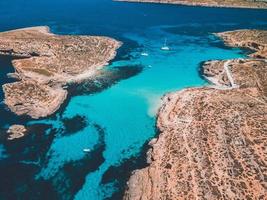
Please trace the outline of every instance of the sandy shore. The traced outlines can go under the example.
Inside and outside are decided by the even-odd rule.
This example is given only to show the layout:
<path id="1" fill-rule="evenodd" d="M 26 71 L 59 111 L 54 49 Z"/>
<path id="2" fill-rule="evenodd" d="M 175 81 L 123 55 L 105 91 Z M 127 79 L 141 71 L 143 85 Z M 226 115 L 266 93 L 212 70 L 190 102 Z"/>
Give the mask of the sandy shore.
<path id="1" fill-rule="evenodd" d="M 160 132 L 159 136 L 150 142 L 151 148 L 148 152 L 148 167 L 134 171 L 128 183 L 128 187 L 123 198 L 128 200 L 149 199 L 157 200 L 164 199 L 182 200 L 192 199 L 265 199 L 267 192 L 267 186 L 266 182 L 267 172 L 266 150 L 267 139 L 266 135 L 267 107 L 267 65 L 265 48 L 267 44 L 266 31 L 254 30 L 239 30 L 217 34 L 230 46 L 248 47 L 255 51 L 248 59 L 219 60 L 206 62 L 203 66 L 203 73 L 214 85 L 207 87 L 186 89 L 166 95 L 163 100 L 163 105 L 158 113 L 157 126 Z"/>
<path id="2" fill-rule="evenodd" d="M 88 36 L 79 36 L 57 35 L 50 33 L 49 27 L 43 26 L 38 27 L 33 27 L 14 30 L 0 33 L 0 55 L 17 56 L 12 62 L 16 72 L 11 76 L 20 78 L 17 82 L 3 85 L 5 97 L 4 103 L 14 112 L 19 115 L 28 115 L 35 118 L 45 117 L 55 112 L 66 99 L 67 93 L 63 86 L 69 83 L 81 81 L 95 75 L 99 69 L 103 67 L 116 56 L 116 51 L 122 43 L 108 37 Z"/>

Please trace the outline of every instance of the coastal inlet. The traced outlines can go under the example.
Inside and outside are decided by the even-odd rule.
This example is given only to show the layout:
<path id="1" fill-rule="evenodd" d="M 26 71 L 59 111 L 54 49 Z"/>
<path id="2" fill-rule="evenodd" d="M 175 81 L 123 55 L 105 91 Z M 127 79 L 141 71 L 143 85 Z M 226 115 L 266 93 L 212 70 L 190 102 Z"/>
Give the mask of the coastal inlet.
<path id="1" fill-rule="evenodd" d="M 117 2 L 109 0 L 74 0 L 64 1 L 40 0 L 14 1 L 0 0 L 0 31 L 13 30 L 22 27 L 30 27 L 44 24 L 50 27 L 51 33 L 45 30 L 35 33 L 41 35 L 39 43 L 34 35 L 25 45 L 16 37 L 16 41 L 21 44 L 16 48 L 9 38 L 10 32 L 0 37 L 5 45 L 5 55 L 12 54 L 12 50 L 19 52 L 29 52 L 32 54 L 22 55 L 11 63 L 9 56 L 0 56 L 1 85 L 23 81 L 31 81 L 33 76 L 38 84 L 66 91 L 68 95 L 57 111 L 47 117 L 36 119 L 30 119 L 32 101 L 28 100 L 27 114 L 17 115 L 4 102 L 4 94 L 1 90 L 0 119 L 1 128 L 0 159 L 0 200 L 26 199 L 51 200 L 118 200 L 122 199 L 132 171 L 149 166 L 145 163 L 148 143 L 158 133 L 155 127 L 157 112 L 164 94 L 189 87 L 200 87 L 208 84 L 199 69 L 200 64 L 208 60 L 219 60 L 221 68 L 225 59 L 246 58 L 243 50 L 226 46 L 214 33 L 245 28 L 257 29 L 266 27 L 267 12 L 258 10 L 225 9 L 182 6 Z M 102 67 L 90 76 L 82 80 L 71 80 L 82 72 L 91 69 L 92 65 L 83 65 L 84 54 L 88 53 L 88 59 L 92 58 L 90 52 L 82 52 L 92 46 L 92 52 L 98 55 L 98 44 L 106 50 L 105 59 L 114 47 L 108 48 L 110 42 L 116 46 L 120 43 L 116 41 L 124 42 L 122 46 L 116 50 L 117 56 L 110 61 L 108 66 Z M 17 138 L 10 140 L 6 138 L 13 138 L 5 133 L 14 124 L 24 125 L 27 131 L 17 126 L 9 131 L 19 130 L 25 134 L 11 134 Z M 82 70 L 68 65 L 64 66 L 65 61 L 81 64 Z M 62 43 L 66 44 L 62 50 L 67 57 L 57 55 L 57 51 L 61 51 Z M 55 66 L 51 64 L 59 58 L 64 60 Z M 167 163 L 161 166 L 167 171 L 170 167 Z M 35 68 L 40 62 L 42 67 L 35 72 Z M 22 64 L 24 56 L 30 63 Z M 6 74 L 15 72 L 14 79 Z M 80 60 L 71 59 L 74 53 Z M 28 38 L 28 32 L 24 34 L 20 38 Z M 218 82 L 230 84 L 226 79 Z M 210 65 L 210 77 L 215 77 L 211 74 L 213 69 Z M 161 50 L 166 45 L 170 50 Z M 22 108 L 18 100 L 16 107 Z M 32 45 L 37 44 L 36 49 L 32 49 Z M 39 47 L 48 51 L 38 51 Z M 101 36 L 99 40 L 92 35 Z M 24 47 L 23 51 L 15 50 Z M 174 140 L 175 145 L 180 141 Z M 176 169 L 173 164 L 171 169 Z"/>

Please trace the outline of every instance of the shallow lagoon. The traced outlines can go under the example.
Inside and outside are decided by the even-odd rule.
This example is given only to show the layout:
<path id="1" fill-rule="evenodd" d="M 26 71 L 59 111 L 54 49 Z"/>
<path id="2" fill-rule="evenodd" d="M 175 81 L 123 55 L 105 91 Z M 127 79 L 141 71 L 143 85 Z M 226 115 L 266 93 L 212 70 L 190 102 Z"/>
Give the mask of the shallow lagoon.
<path id="1" fill-rule="evenodd" d="M 206 81 L 202 79 L 199 68 L 202 62 L 206 60 L 245 57 L 245 51 L 225 47 L 220 40 L 210 33 L 243 28 L 267 28 L 267 11 L 254 10 L 203 8 L 181 6 L 150 4 L 120 3 L 107 0 L 76 1 L 70 0 L 53 2 L 49 1 L 29 1 L 15 0 L 11 2 L 7 0 L 1 0 L 0 5 L 0 31 L 29 26 L 49 25 L 53 32 L 60 34 L 82 34 L 105 35 L 113 37 L 124 42 L 115 60 L 106 67 L 106 73 L 111 73 L 114 78 L 102 78 L 94 82 L 87 81 L 82 85 L 75 87 L 70 87 L 71 94 L 66 102 L 56 114 L 48 118 L 40 120 L 32 120 L 15 116 L 7 110 L 3 104 L 0 105 L 0 124 L 2 129 L 13 123 L 22 123 L 30 126 L 31 134 L 23 139 L 12 142 L 2 141 L 0 145 L 0 199 L 47 199 L 49 194 L 49 199 L 120 199 L 128 177 L 132 170 L 145 166 L 145 151 L 149 140 L 156 135 L 155 124 L 156 113 L 162 96 L 166 93 L 192 86 L 200 86 L 207 85 Z M 12 71 L 9 60 L 0 56 L 1 66 L 1 84 L 13 80 L 6 79 L 6 73 Z M 160 51 L 166 37 L 170 51 Z M 87 154 L 83 153 L 83 148 L 88 148 L 92 151 Z M 147 52 L 148 56 L 140 55 Z"/>

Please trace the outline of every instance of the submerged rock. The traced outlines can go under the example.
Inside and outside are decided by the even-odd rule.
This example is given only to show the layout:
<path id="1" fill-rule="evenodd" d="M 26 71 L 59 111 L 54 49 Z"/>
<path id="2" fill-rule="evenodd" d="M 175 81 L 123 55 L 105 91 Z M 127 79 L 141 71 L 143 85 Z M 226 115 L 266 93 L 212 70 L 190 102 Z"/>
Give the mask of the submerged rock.
<path id="1" fill-rule="evenodd" d="M 7 139 L 8 140 L 12 140 L 17 139 L 22 137 L 26 134 L 27 130 L 25 126 L 21 125 L 13 125 L 11 126 L 10 126 L 7 132 L 9 135 Z"/>
<path id="2" fill-rule="evenodd" d="M 267 64 L 264 59 L 239 59 L 224 61 L 210 61 L 204 64 L 204 74 L 214 85 L 206 87 L 186 89 L 164 96 L 163 105 L 158 114 L 157 125 L 160 132 L 158 139 L 151 142 L 152 147 L 149 151 L 148 160 L 151 164 L 146 168 L 135 171 L 128 182 L 128 188 L 125 193 L 124 199 L 134 200 L 187 199 L 265 199 L 267 192 L 267 185 L 266 181 L 267 173 L 266 149 L 267 139 L 266 135 L 267 125 Z M 246 42 L 261 41 L 257 36 L 261 37 L 263 33 L 257 30 L 259 34 L 251 36 L 253 32 L 245 30 L 237 33 L 244 36 L 243 44 L 237 46 L 250 47 Z M 227 32 L 227 41 L 232 41 L 231 36 L 236 37 L 236 32 Z M 260 47 L 258 54 L 265 55 Z M 264 41 L 259 43 L 264 46 Z M 250 40 L 246 40 L 249 36 Z"/>

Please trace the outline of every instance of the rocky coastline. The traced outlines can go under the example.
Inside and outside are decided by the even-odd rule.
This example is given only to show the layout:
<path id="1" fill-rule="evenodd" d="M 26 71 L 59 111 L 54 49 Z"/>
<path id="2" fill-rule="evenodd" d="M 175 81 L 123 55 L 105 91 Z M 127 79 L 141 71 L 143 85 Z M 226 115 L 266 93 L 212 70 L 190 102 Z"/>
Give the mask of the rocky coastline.
<path id="1" fill-rule="evenodd" d="M 67 91 L 65 87 L 68 83 L 78 82 L 95 75 L 99 69 L 108 64 L 109 61 L 115 57 L 116 51 L 121 45 L 121 43 L 111 38 L 94 36 L 82 36 L 56 35 L 50 32 L 48 27 L 40 26 L 4 32 L 0 33 L 0 54 L 17 57 L 12 62 L 16 72 L 8 75 L 16 78 L 18 81 L 11 83 L 4 84 L 3 89 L 5 97 L 4 101 L 11 111 L 19 115 L 27 115 L 35 119 L 53 114 L 57 110 L 67 97 Z"/>
<path id="2" fill-rule="evenodd" d="M 113 0 L 115 1 L 132 2 L 151 3 L 174 4 L 177 5 L 196 6 L 209 7 L 216 7 L 235 8 L 241 8 L 260 9 L 267 9 L 267 2 L 265 1 L 259 1 L 239 0 L 223 0 L 225 1 L 217 0 Z"/>
<path id="3" fill-rule="evenodd" d="M 267 192 L 267 153 L 266 149 L 267 141 L 267 68 L 266 54 L 267 40 L 267 31 L 253 30 L 240 30 L 216 34 L 229 46 L 250 48 L 253 52 L 248 59 L 242 59 L 207 61 L 203 66 L 203 73 L 211 83 L 208 87 L 190 88 L 169 94 L 164 97 L 162 106 L 158 113 L 157 126 L 159 130 L 159 136 L 150 142 L 151 148 L 147 154 L 148 167 L 134 171 L 128 183 L 124 198 L 128 200 L 191 199 L 265 199 Z"/>

